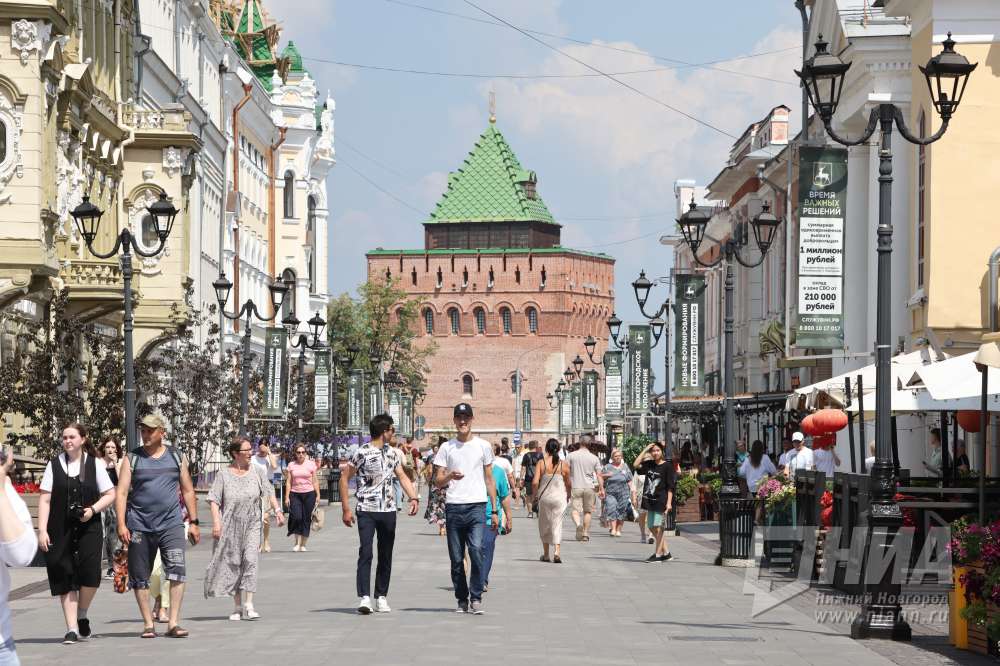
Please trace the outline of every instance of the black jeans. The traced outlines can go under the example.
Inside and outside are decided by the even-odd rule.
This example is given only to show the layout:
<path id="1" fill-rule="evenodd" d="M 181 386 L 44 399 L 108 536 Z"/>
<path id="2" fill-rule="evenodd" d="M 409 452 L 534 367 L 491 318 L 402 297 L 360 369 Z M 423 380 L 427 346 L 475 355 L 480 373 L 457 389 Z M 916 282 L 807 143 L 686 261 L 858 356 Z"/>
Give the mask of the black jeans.
<path id="1" fill-rule="evenodd" d="M 376 568 L 375 597 L 387 596 L 391 576 L 392 558 L 396 526 L 396 512 L 372 512 L 359 510 L 356 514 L 360 540 L 356 580 L 358 597 L 370 596 L 371 565 L 373 557 L 373 541 L 377 532 L 378 544 L 378 559 Z"/>
<path id="2" fill-rule="evenodd" d="M 315 490 L 303 493 L 291 492 L 289 498 L 288 536 L 295 534 L 306 537 L 310 537 L 311 522 L 312 512 L 315 507 L 317 499 Z"/>

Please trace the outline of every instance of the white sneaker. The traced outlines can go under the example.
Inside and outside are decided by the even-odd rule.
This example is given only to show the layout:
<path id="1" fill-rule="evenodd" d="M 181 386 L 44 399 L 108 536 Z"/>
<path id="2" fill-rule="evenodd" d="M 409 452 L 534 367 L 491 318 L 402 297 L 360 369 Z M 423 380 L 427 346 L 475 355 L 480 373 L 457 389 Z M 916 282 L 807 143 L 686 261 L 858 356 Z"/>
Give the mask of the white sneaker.
<path id="1" fill-rule="evenodd" d="M 246 605 L 243 610 L 245 619 L 250 620 L 256 620 L 260 618 L 260 614 L 256 611 L 254 607 L 250 605 Z"/>
<path id="2" fill-rule="evenodd" d="M 304 546 L 300 546 L 299 548 L 299 552 L 308 552 L 307 548 Z"/>
<path id="3" fill-rule="evenodd" d="M 391 609 L 388 604 L 386 597 L 382 596 L 376 598 L 375 611 L 379 613 L 387 613 L 391 611 Z"/>
<path id="4" fill-rule="evenodd" d="M 297 543 L 295 546 L 294 544 L 292 551 L 294 552 L 298 552 L 300 551 L 300 547 Z"/>
<path id="5" fill-rule="evenodd" d="M 237 610 L 230 614 L 229 619 L 231 621 L 240 621 L 242 617 L 242 614 L 240 610 Z"/>
<path id="6" fill-rule="evenodd" d="M 358 608 L 357 606 L 358 613 L 366 615 L 372 613 L 372 608 L 370 598 L 369 596 L 364 596 L 359 598 Z"/>

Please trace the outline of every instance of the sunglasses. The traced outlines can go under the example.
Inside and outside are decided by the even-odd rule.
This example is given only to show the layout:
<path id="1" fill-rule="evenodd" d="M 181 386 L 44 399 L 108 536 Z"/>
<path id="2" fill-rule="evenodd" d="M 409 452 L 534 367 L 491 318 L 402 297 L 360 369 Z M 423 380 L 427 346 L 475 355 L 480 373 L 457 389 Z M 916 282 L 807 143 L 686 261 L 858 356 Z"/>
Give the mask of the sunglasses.
<path id="1" fill-rule="evenodd" d="M 303 450 L 299 450 L 294 452 L 297 455 L 304 455 L 306 452 Z"/>

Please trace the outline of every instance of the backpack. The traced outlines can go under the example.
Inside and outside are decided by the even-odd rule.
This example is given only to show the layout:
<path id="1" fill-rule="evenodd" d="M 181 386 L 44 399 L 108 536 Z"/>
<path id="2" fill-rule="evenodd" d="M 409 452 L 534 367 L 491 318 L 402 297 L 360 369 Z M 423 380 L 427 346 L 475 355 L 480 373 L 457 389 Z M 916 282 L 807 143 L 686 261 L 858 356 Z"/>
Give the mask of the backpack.
<path id="1" fill-rule="evenodd" d="M 174 447 L 165 445 L 168 453 L 176 463 L 178 470 L 181 470 L 182 462 L 181 456 Z M 136 464 L 138 459 L 138 447 L 128 453 L 128 457 L 130 465 L 130 470 L 134 472 L 136 468 Z"/>

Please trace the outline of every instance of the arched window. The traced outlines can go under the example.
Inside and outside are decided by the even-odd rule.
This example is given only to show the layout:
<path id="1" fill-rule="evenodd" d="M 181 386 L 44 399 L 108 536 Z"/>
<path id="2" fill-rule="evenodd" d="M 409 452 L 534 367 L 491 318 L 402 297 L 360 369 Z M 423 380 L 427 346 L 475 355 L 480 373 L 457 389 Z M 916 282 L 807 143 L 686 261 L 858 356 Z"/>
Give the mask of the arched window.
<path id="1" fill-rule="evenodd" d="M 307 200 L 308 211 L 307 214 L 307 232 L 315 230 L 316 214 L 316 210 L 317 204 L 315 196 L 310 195 Z"/>
<path id="2" fill-rule="evenodd" d="M 151 215 L 147 213 L 142 218 L 140 226 L 140 245 L 148 251 L 157 248 L 159 244 L 159 238 L 156 231 L 156 225 Z"/>
<path id="3" fill-rule="evenodd" d="M 538 315 L 537 310 L 533 307 L 529 307 L 526 311 L 529 333 L 538 333 Z"/>
<path id="4" fill-rule="evenodd" d="M 463 397 L 472 397 L 473 393 L 473 385 L 474 381 L 472 375 L 468 374 L 463 374 L 462 379 Z"/>
<path id="5" fill-rule="evenodd" d="M 295 186 L 294 179 L 294 175 L 290 169 L 284 173 L 283 200 L 283 211 L 285 219 L 294 219 L 294 192 Z"/>
<path id="6" fill-rule="evenodd" d="M 416 287 L 418 278 L 416 268 L 414 267 L 411 271 L 411 282 L 414 287 L 415 285 Z"/>
<path id="7" fill-rule="evenodd" d="M 423 312 L 425 327 L 425 331 L 427 335 L 432 335 L 434 331 L 434 314 L 432 308 L 425 308 Z"/>
<path id="8" fill-rule="evenodd" d="M 484 309 L 480 307 L 476 307 L 474 311 L 474 315 L 476 327 L 476 332 L 479 334 L 484 334 L 486 325 L 486 318 Z"/>
<path id="9" fill-rule="evenodd" d="M 4 162 L 6 160 L 8 152 L 7 126 L 5 122 L 0 121 L 0 162 Z"/>
<path id="10" fill-rule="evenodd" d="M 296 311 L 295 305 L 296 295 L 296 274 L 292 269 L 288 268 L 283 271 L 281 275 L 281 280 L 288 289 L 281 308 L 281 319 L 284 320 L 291 314 Z"/>
<path id="11" fill-rule="evenodd" d="M 448 309 L 448 314 L 450 322 L 451 328 L 451 333 L 457 336 L 460 332 L 460 314 L 457 308 L 453 308 Z"/>
<path id="12" fill-rule="evenodd" d="M 503 334 L 510 334 L 512 330 L 512 323 L 511 312 L 509 308 L 504 307 L 500 309 L 500 315 L 502 323 L 503 329 Z"/>

